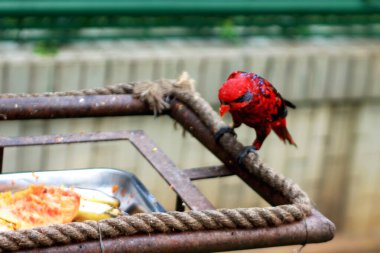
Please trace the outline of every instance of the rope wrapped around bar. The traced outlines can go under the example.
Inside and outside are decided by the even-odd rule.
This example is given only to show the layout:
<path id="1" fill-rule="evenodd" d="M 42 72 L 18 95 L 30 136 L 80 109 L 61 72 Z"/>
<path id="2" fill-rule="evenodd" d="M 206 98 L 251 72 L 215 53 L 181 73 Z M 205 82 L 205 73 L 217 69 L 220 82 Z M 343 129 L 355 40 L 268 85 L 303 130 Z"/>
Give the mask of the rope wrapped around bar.
<path id="1" fill-rule="evenodd" d="M 312 206 L 308 196 L 301 190 L 299 186 L 283 176 L 278 174 L 271 168 L 267 166 L 254 154 L 250 153 L 244 160 L 244 165 L 252 175 L 258 178 L 280 193 L 288 200 L 291 204 L 265 208 L 244 208 L 209 210 L 201 211 L 193 210 L 185 212 L 172 211 L 165 213 L 145 213 L 108 219 L 97 222 L 93 221 L 77 222 L 61 225 L 53 225 L 31 229 L 0 233 L 0 251 L 11 251 L 67 244 L 92 240 L 100 240 L 99 230 L 103 239 L 142 233 L 166 233 L 175 232 L 241 228 L 248 229 L 279 226 L 301 220 L 310 215 Z M 103 88 L 87 90 L 68 92 L 33 94 L 4 94 L 0 97 L 31 96 L 57 96 L 80 95 L 118 94 L 131 93 L 136 97 L 147 102 L 154 113 L 158 114 L 171 105 L 165 99 L 174 98 L 179 100 L 191 108 L 214 135 L 222 127 L 226 125 L 206 101 L 201 98 L 194 90 L 193 82 L 185 72 L 176 80 L 161 80 L 154 82 L 139 82 L 124 84 L 120 84 Z M 231 134 L 227 133 L 220 138 L 220 144 L 231 156 L 236 158 L 243 147 Z"/>

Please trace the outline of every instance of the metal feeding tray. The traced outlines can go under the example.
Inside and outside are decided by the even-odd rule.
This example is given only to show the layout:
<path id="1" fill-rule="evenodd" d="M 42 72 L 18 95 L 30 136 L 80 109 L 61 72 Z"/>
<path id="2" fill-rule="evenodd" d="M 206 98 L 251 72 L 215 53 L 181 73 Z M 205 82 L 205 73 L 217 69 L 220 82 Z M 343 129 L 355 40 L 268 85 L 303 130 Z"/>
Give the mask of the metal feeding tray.
<path id="1" fill-rule="evenodd" d="M 41 184 L 55 186 L 59 186 L 74 187 L 97 190 L 114 197 L 120 201 L 120 209 L 126 213 L 131 214 L 139 212 L 165 212 L 164 208 L 159 204 L 155 198 L 135 176 L 128 172 L 120 170 L 107 168 L 95 168 L 91 169 L 85 169 L 50 171 L 32 172 L 10 173 L 0 175 L 0 191 L 11 191 L 20 190 L 25 188 L 32 184 Z"/>

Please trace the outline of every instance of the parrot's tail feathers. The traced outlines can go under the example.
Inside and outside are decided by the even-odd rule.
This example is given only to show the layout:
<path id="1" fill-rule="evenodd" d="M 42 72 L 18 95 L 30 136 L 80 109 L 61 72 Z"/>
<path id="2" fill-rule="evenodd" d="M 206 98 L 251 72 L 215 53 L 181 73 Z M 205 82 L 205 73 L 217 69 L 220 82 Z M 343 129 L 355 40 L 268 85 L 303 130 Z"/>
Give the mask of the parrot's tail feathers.
<path id="1" fill-rule="evenodd" d="M 293 109 L 296 109 L 296 105 L 295 105 L 291 102 L 285 99 L 284 100 L 286 105 L 289 107 Z"/>
<path id="2" fill-rule="evenodd" d="M 297 147 L 297 145 L 293 139 L 291 135 L 285 126 L 279 125 L 281 126 L 276 126 L 272 127 L 274 131 L 278 136 L 284 143 L 288 142 L 290 144 L 296 147 Z"/>

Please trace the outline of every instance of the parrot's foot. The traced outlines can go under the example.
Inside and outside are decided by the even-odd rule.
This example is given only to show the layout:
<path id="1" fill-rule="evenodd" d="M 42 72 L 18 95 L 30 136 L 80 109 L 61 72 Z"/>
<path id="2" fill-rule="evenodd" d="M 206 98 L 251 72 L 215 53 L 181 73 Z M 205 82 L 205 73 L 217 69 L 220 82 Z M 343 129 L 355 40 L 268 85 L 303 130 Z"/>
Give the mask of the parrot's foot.
<path id="1" fill-rule="evenodd" d="M 233 128 L 226 126 L 224 126 L 220 128 L 217 132 L 214 137 L 215 141 L 218 143 L 220 142 L 220 138 L 226 133 L 229 133 L 233 135 L 234 136 L 236 136 L 236 134 L 233 129 Z"/>
<path id="2" fill-rule="evenodd" d="M 241 166 L 243 163 L 244 158 L 250 153 L 255 153 L 257 156 L 256 149 L 252 146 L 247 146 L 243 148 L 240 152 L 238 158 L 238 164 Z"/>

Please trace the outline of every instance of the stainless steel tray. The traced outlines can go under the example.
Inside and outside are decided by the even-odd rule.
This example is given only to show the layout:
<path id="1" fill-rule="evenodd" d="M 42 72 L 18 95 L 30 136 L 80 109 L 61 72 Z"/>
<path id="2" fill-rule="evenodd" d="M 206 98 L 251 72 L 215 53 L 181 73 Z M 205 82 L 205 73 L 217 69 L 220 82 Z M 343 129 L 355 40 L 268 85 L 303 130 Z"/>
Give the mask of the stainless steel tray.
<path id="1" fill-rule="evenodd" d="M 154 197 L 134 175 L 128 172 L 120 170 L 107 168 L 93 168 L 89 169 L 81 169 L 50 171 L 26 172 L 0 174 L 0 191 L 13 191 L 23 189 L 32 184 L 43 184 L 48 185 L 84 188 L 98 190 L 115 197 L 120 200 L 120 209 L 126 213 L 145 212 L 165 212 L 164 208 L 160 205 Z"/>

